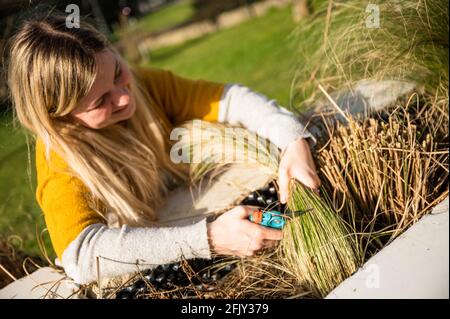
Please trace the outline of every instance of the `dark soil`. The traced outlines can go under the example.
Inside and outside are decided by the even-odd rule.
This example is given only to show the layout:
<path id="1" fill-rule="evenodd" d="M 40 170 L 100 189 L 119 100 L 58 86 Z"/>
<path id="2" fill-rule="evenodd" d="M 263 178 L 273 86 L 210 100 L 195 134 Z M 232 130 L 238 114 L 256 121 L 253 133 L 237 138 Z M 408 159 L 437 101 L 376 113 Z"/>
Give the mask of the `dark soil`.
<path id="1" fill-rule="evenodd" d="M 37 269 L 33 262 L 40 266 L 44 266 L 48 264 L 44 259 L 38 256 L 30 256 L 21 251 L 17 250 L 11 243 L 4 239 L 0 241 L 0 265 L 8 271 L 13 276 L 18 279 L 22 277 L 27 275 L 26 270 L 29 274 Z M 14 280 L 2 269 L 0 269 L 0 289 L 4 287 Z"/>

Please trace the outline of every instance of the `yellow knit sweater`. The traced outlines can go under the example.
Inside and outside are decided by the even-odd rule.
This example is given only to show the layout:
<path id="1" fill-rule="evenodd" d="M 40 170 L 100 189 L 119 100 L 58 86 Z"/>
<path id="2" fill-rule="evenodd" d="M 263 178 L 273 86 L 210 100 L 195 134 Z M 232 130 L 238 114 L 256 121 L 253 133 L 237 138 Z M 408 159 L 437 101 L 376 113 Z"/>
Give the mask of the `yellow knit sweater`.
<path id="1" fill-rule="evenodd" d="M 97 223 L 106 223 L 98 213 L 89 208 L 87 200 L 88 189 L 78 178 L 62 172 L 67 168 L 66 162 L 55 152 L 51 151 L 49 163 L 45 157 L 45 145 L 39 138 L 36 143 L 36 158 L 37 180 L 36 199 L 43 212 L 54 250 L 60 260 L 65 249 L 78 235 L 83 229 L 89 225 Z M 151 96 L 155 101 L 158 113 L 163 121 L 171 128 L 187 120 L 194 119 L 200 119 L 210 121 L 216 121 L 218 117 L 219 102 L 225 85 L 201 80 L 189 80 L 176 75 L 169 71 L 152 68 L 136 68 L 135 72 L 139 80 L 143 81 Z"/>

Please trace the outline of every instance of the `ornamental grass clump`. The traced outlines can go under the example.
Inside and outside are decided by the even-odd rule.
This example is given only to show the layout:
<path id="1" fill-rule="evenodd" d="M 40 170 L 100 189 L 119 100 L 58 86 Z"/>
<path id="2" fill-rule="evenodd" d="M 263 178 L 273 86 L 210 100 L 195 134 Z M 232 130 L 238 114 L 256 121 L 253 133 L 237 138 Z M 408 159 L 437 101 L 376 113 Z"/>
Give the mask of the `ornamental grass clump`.
<path id="1" fill-rule="evenodd" d="M 433 207 L 448 195 L 448 111 L 440 108 L 436 100 L 419 99 L 416 93 L 409 98 L 401 100 L 390 109 L 358 122 L 350 117 L 349 123 L 325 121 L 330 137 L 321 143 L 325 145 L 318 151 L 317 160 L 324 186 L 328 190 L 334 207 L 341 216 L 351 223 L 358 235 L 361 254 L 371 255 L 386 245 L 419 219 Z"/>
<path id="2" fill-rule="evenodd" d="M 291 182 L 291 196 L 288 202 L 289 209 L 294 212 L 298 211 L 299 215 L 292 218 L 284 229 L 284 237 L 280 244 L 280 260 L 294 275 L 298 282 L 305 285 L 319 297 L 323 297 L 350 275 L 356 271 L 359 263 L 358 253 L 355 236 L 345 222 L 335 212 L 327 200 L 326 192 L 322 189 L 323 198 L 319 196 L 310 189 L 297 182 Z"/>
<path id="3" fill-rule="evenodd" d="M 299 25 L 293 37 L 298 45 L 299 61 L 308 61 L 299 67 L 293 84 L 298 100 L 297 110 L 301 110 L 311 105 L 321 98 L 322 94 L 318 88 L 320 82 L 329 93 L 338 90 L 352 90 L 355 83 L 361 80 L 396 80 L 413 82 L 433 94 L 439 85 L 444 84 L 448 91 L 449 73 L 449 8 L 447 0 L 425 0 L 421 1 L 407 0 L 398 1 L 394 0 L 366 2 L 360 1 L 340 1 L 328 0 L 311 17 Z M 438 93 L 445 98 L 445 90 Z"/>
<path id="4" fill-rule="evenodd" d="M 448 2 L 443 0 L 405 1 L 375 1 L 370 4 L 357 1 L 339 1 L 329 0 L 305 23 L 300 24 L 297 30 L 300 60 L 308 62 L 299 69 L 293 84 L 296 88 L 297 97 L 301 98 L 295 109 L 301 110 L 312 105 L 322 105 L 324 91 L 332 93 L 355 92 L 361 81 L 412 84 L 416 89 L 412 94 L 387 105 L 377 105 L 387 108 L 379 113 L 373 113 L 368 109 L 370 119 L 357 119 L 349 115 L 346 121 L 336 121 L 334 117 L 319 113 L 316 108 L 309 119 L 313 125 L 317 125 L 324 137 L 316 146 L 316 162 L 324 188 L 328 191 L 334 210 L 349 223 L 357 234 L 359 251 L 364 261 L 398 236 L 448 195 L 448 97 L 449 25 Z M 383 101 L 383 96 L 374 89 L 373 94 Z M 367 97 L 369 104 L 375 101 Z"/>

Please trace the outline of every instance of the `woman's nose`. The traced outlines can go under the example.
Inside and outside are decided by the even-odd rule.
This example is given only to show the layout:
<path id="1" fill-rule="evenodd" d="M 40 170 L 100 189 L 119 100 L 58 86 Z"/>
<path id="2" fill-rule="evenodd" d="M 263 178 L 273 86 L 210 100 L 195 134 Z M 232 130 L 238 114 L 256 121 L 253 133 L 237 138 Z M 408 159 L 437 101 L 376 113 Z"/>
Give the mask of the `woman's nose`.
<path id="1" fill-rule="evenodd" d="M 111 93 L 111 101 L 113 105 L 113 112 L 117 111 L 127 106 L 130 102 L 130 95 L 127 89 L 125 88 L 115 88 Z"/>

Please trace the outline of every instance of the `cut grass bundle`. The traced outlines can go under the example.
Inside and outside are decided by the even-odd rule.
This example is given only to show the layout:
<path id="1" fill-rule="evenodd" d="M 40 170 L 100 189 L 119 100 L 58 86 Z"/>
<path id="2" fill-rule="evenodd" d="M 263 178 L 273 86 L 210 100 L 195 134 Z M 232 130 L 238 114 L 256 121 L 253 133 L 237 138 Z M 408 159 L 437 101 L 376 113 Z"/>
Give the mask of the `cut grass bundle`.
<path id="1" fill-rule="evenodd" d="M 358 256 L 355 238 L 350 232 L 342 219 L 338 216 L 327 202 L 325 198 L 321 198 L 311 190 L 298 182 L 291 182 L 291 196 L 288 203 L 289 208 L 293 211 L 302 211 L 301 215 L 292 219 L 284 230 L 284 236 L 280 246 L 282 260 L 287 269 L 294 273 L 297 280 L 302 284 L 306 284 L 310 290 L 314 291 L 317 296 L 323 297 L 350 275 L 357 270 L 358 262 Z"/>

